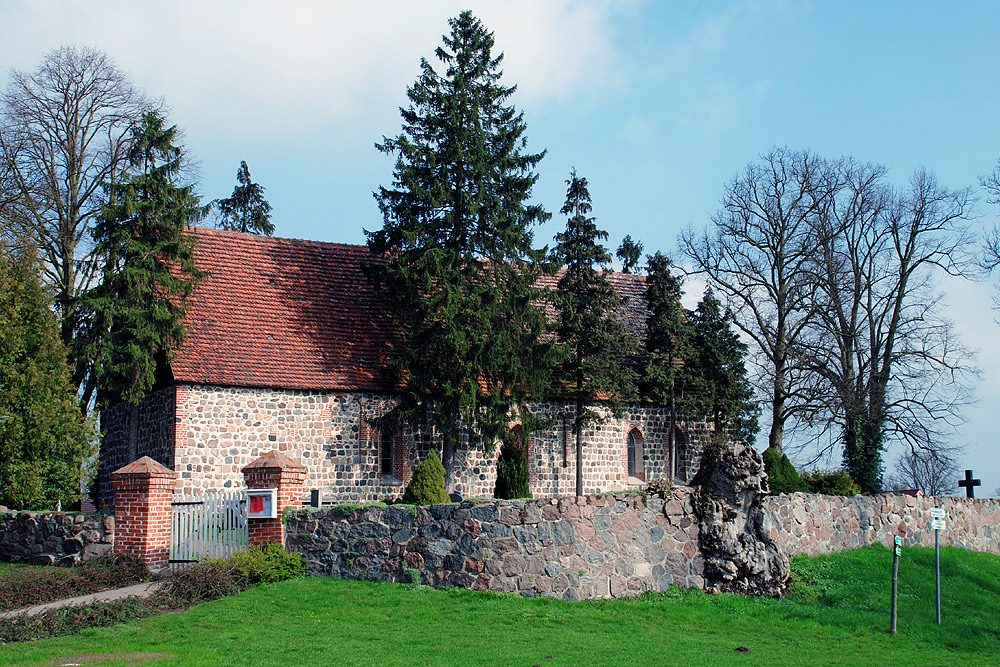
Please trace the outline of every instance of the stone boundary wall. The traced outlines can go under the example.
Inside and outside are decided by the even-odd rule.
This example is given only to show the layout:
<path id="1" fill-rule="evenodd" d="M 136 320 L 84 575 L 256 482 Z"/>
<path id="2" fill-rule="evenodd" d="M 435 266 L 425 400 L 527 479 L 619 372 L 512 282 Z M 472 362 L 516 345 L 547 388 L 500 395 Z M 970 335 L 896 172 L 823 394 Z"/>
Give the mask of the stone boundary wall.
<path id="1" fill-rule="evenodd" d="M 22 511 L 0 513 L 0 561 L 21 562 L 43 565 L 73 565 L 102 555 L 112 548 L 114 542 L 115 518 L 101 514 L 59 513 L 39 513 Z"/>
<path id="2" fill-rule="evenodd" d="M 423 584 L 511 592 L 575 600 L 638 595 L 645 591 L 662 591 L 672 586 L 703 587 L 702 561 L 698 547 L 699 527 L 694 517 L 689 488 L 677 489 L 668 501 L 641 495 L 601 495 L 541 500 L 472 502 L 424 507 L 363 508 L 346 517 L 334 510 L 297 512 L 286 522 L 286 547 L 307 557 L 309 574 L 359 579 L 411 582 L 418 578 Z"/>
<path id="3" fill-rule="evenodd" d="M 286 547 L 307 557 L 309 574 L 346 578 L 410 582 L 417 578 L 424 584 L 574 599 L 624 597 L 674 586 L 704 588 L 705 579 L 694 488 L 676 487 L 665 502 L 656 497 L 626 494 L 515 501 L 487 501 L 425 507 L 366 508 L 345 516 L 336 511 L 300 510 L 286 522 Z M 939 506 L 947 511 L 947 529 L 940 534 L 941 544 L 1000 554 L 1000 501 L 891 495 L 842 497 L 798 493 L 763 498 L 763 529 L 787 556 L 826 554 L 876 543 L 891 545 L 894 535 L 902 535 L 904 546 L 934 546 L 928 509 Z"/>
<path id="4" fill-rule="evenodd" d="M 889 546 L 896 534 L 902 537 L 904 546 L 934 546 L 934 538 L 929 511 L 931 507 L 943 507 L 947 513 L 946 529 L 939 534 L 940 544 L 957 546 L 966 549 L 1000 554 L 1000 499 L 971 499 L 951 497 L 912 496 L 897 494 L 846 497 L 796 493 L 763 498 L 765 530 L 788 555 L 820 555 L 877 543 Z"/>

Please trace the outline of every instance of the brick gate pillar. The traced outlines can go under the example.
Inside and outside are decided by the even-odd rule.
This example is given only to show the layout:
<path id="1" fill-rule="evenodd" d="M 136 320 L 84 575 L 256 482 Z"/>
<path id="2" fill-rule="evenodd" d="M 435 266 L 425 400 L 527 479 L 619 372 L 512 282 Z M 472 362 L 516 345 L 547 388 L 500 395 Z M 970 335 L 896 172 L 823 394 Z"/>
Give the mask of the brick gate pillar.
<path id="1" fill-rule="evenodd" d="M 143 559 L 152 571 L 158 571 L 168 565 L 170 538 L 171 498 L 177 479 L 177 474 L 149 457 L 145 456 L 111 473 L 111 484 L 114 491 L 115 527 L 114 551 L 133 553 Z"/>
<path id="2" fill-rule="evenodd" d="M 248 519 L 248 541 L 250 546 L 264 546 L 269 542 L 277 542 L 284 546 L 284 525 L 280 516 L 285 507 L 298 508 L 302 506 L 303 487 L 307 473 L 307 468 L 277 451 L 270 451 L 241 469 L 248 489 L 277 489 L 277 511 L 278 517 L 273 519 L 253 518 Z"/>

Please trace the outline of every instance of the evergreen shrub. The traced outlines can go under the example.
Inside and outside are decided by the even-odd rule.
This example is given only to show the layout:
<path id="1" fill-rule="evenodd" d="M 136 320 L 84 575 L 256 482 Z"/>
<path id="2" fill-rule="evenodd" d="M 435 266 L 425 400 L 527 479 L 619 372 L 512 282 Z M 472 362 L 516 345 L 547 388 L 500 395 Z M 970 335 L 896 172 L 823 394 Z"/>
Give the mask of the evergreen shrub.
<path id="1" fill-rule="evenodd" d="M 403 495 L 402 502 L 406 504 L 422 505 L 439 504 L 445 504 L 450 502 L 450 498 L 445 489 L 445 470 L 436 452 L 432 449 L 423 461 L 418 463 Z"/>
<path id="2" fill-rule="evenodd" d="M 504 436 L 497 464 L 497 477 L 494 492 L 494 498 L 505 499 L 532 498 L 529 483 L 528 464 L 524 444 L 516 431 L 511 430 Z"/>
<path id="3" fill-rule="evenodd" d="M 861 490 L 858 484 L 843 470 L 837 470 L 826 472 L 802 472 L 801 477 L 809 492 L 828 495 L 849 496 L 860 494 Z"/>
<path id="4" fill-rule="evenodd" d="M 763 452 L 763 460 L 768 477 L 771 494 L 805 492 L 809 490 L 797 471 L 786 455 L 782 454 L 780 456 L 771 447 Z"/>

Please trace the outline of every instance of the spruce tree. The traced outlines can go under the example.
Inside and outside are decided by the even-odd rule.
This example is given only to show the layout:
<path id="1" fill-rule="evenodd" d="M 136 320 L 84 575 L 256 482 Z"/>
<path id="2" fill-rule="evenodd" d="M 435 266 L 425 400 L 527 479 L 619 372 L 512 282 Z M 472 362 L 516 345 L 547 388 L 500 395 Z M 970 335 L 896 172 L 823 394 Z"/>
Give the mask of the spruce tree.
<path id="1" fill-rule="evenodd" d="M 58 501 L 70 503 L 80 499 L 82 470 L 85 462 L 96 455 L 97 443 L 96 433 L 77 405 L 66 348 L 61 339 L 58 319 L 51 309 L 51 295 L 42 287 L 40 266 L 33 246 L 27 245 L 16 253 L 11 252 L 0 241 L 0 396 L 0 504 L 19 509 L 54 509 Z"/>
<path id="2" fill-rule="evenodd" d="M 108 186 L 108 205 L 103 209 L 94 233 L 98 253 L 103 261 L 103 282 L 90 295 L 96 321 L 103 329 L 101 348 L 101 405 L 122 401 L 131 406 L 128 439 L 128 460 L 135 460 L 138 404 L 155 383 L 157 366 L 169 360 L 184 338 L 183 316 L 186 308 L 186 299 L 204 274 L 195 267 L 193 256 L 194 238 L 184 234 L 185 224 L 196 216 L 199 205 L 191 187 L 176 184 L 183 164 L 183 150 L 175 145 L 177 127 L 165 127 L 163 118 L 155 113 L 146 113 L 136 135 L 128 160 L 129 170 L 126 179 Z"/>
<path id="3" fill-rule="evenodd" d="M 748 380 L 744 359 L 747 352 L 747 347 L 732 328 L 732 316 L 730 312 L 723 312 L 721 303 L 708 288 L 692 317 L 695 334 L 696 353 L 692 370 L 696 377 L 697 387 L 695 401 L 700 407 L 700 413 L 712 421 L 716 433 L 721 436 L 727 429 L 732 438 L 745 444 L 751 444 L 758 430 L 759 406 L 753 398 L 753 392 Z"/>
<path id="4" fill-rule="evenodd" d="M 647 257 L 646 287 L 644 294 L 648 311 L 645 348 L 647 354 L 642 385 L 644 395 L 655 404 L 669 406 L 668 447 L 671 459 L 671 476 L 676 475 L 676 457 L 675 426 L 680 404 L 687 413 L 690 380 L 688 376 L 694 350 L 693 343 L 694 330 L 690 319 L 681 304 L 682 288 L 682 278 L 671 272 L 672 262 L 660 252 Z"/>
<path id="5" fill-rule="evenodd" d="M 263 197 L 264 187 L 252 181 L 246 162 L 242 160 L 237 173 L 237 183 L 230 197 L 213 202 L 219 213 L 218 227 L 227 230 L 271 236 L 274 232 L 274 226 L 270 219 L 272 207 Z"/>
<path id="6" fill-rule="evenodd" d="M 451 31 L 435 54 L 445 70 L 440 73 L 424 58 L 420 77 L 407 91 L 410 105 L 402 109 L 403 131 L 394 138 L 385 138 L 376 148 L 396 158 L 392 185 L 374 193 L 385 221 L 381 230 L 366 233 L 371 254 L 382 259 L 366 266 L 366 273 L 393 319 L 398 335 L 387 356 L 386 370 L 401 387 L 399 404 L 379 421 L 380 428 L 391 433 L 400 422 L 432 423 L 443 438 L 443 462 L 447 473 L 448 489 L 452 488 L 456 446 L 483 442 L 489 450 L 505 430 L 513 410 L 522 409 L 529 394 L 542 395 L 546 392 L 549 347 L 539 342 L 547 322 L 536 305 L 540 254 L 532 248 L 532 226 L 550 217 L 539 205 L 528 203 L 537 177 L 533 170 L 545 153 L 527 153 L 523 115 L 507 102 L 516 88 L 500 85 L 502 55 L 492 57 L 493 37 L 468 10 L 450 21 Z"/>
<path id="7" fill-rule="evenodd" d="M 555 329 L 562 356 L 560 371 L 568 385 L 565 390 L 576 406 L 572 430 L 576 438 L 576 495 L 583 495 L 582 463 L 583 457 L 582 433 L 586 425 L 603 422 L 606 416 L 591 407 L 600 402 L 618 418 L 624 413 L 624 401 L 634 390 L 634 374 L 628 363 L 628 356 L 635 350 L 635 344 L 621 316 L 622 302 L 605 274 L 612 257 L 600 241 L 607 238 L 607 233 L 597 228 L 594 218 L 589 216 L 592 206 L 586 178 L 579 178 L 574 169 L 568 182 L 567 198 L 560 212 L 568 216 L 566 230 L 556 235 L 552 259 L 566 268 L 554 295 L 557 318 Z"/>
<path id="8" fill-rule="evenodd" d="M 630 235 L 626 235 L 616 252 L 616 256 L 622 263 L 622 273 L 631 274 L 638 268 L 643 250 L 643 244 L 640 242 L 633 241 Z"/>

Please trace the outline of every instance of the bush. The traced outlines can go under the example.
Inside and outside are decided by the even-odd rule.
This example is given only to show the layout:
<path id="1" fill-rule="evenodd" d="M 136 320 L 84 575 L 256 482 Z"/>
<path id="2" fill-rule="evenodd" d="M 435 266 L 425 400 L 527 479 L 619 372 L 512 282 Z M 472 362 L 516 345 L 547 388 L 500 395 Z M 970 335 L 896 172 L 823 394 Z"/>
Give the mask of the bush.
<path id="1" fill-rule="evenodd" d="M 861 489 L 853 479 L 843 469 L 829 472 L 802 472 L 801 477 L 809 492 L 828 495 L 849 496 L 861 493 Z"/>
<path id="2" fill-rule="evenodd" d="M 105 585 L 109 588 L 120 588 L 149 579 L 150 572 L 145 562 L 138 556 L 131 553 L 109 552 L 98 558 L 85 562 L 82 569 L 94 582 L 100 585 Z"/>
<path id="3" fill-rule="evenodd" d="M 244 552 L 235 553 L 230 556 L 229 562 L 239 578 L 243 579 L 251 585 L 277 582 L 305 575 L 305 563 L 301 554 L 288 552 L 279 543 L 271 542 L 262 548 L 256 547 Z"/>
<path id="4" fill-rule="evenodd" d="M 445 470 L 435 451 L 431 450 L 423 461 L 418 463 L 403 495 L 402 502 L 406 504 L 425 505 L 450 503 L 450 498 L 444 487 Z"/>
<path id="5" fill-rule="evenodd" d="M 115 588 L 120 588 L 148 579 L 149 571 L 144 562 L 132 554 L 108 553 L 81 566 L 69 568 L 49 566 L 41 567 L 24 567 L 8 570 L 0 579 L 0 610 L 15 609 Z"/>
<path id="6" fill-rule="evenodd" d="M 153 602 L 136 597 L 129 597 L 119 600 L 67 607 L 34 616 L 19 616 L 0 620 L 0 644 L 4 643 L 35 640 L 44 638 L 78 633 L 87 628 L 110 626 L 162 613 Z"/>
<path id="7" fill-rule="evenodd" d="M 786 455 L 778 455 L 771 447 L 763 452 L 763 460 L 769 481 L 770 493 L 775 494 L 783 493 L 804 492 L 808 490 L 806 485 Z"/>
<path id="8" fill-rule="evenodd" d="M 524 443 L 518 431 L 509 430 L 503 439 L 497 465 L 497 477 L 494 490 L 494 498 L 507 499 L 532 498 L 529 485 L 528 465 Z"/>
<path id="9" fill-rule="evenodd" d="M 215 599 L 238 594 L 251 587 L 246 578 L 227 561 L 214 559 L 186 567 L 176 572 L 154 596 L 156 603 L 169 608 L 185 608 Z"/>
<path id="10" fill-rule="evenodd" d="M 662 499 L 666 500 L 667 496 L 671 494 L 673 490 L 673 484 L 671 480 L 667 479 L 654 479 L 649 482 L 644 490 L 644 494 L 651 496 L 657 496 Z"/>
<path id="11" fill-rule="evenodd" d="M 177 571 L 156 596 L 160 605 L 172 608 L 188 607 L 219 598 L 239 594 L 255 585 L 286 580 L 305 574 L 305 563 L 301 554 L 288 552 L 280 544 L 273 542 L 263 547 L 254 547 L 246 551 L 234 553 L 226 559 L 211 558 Z"/>

